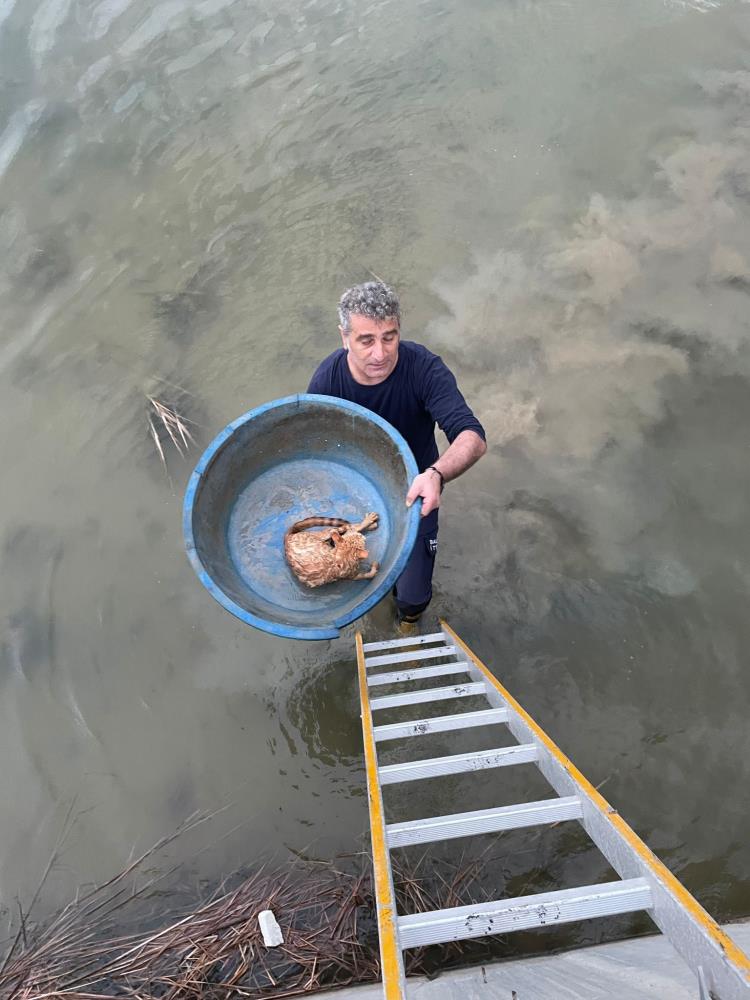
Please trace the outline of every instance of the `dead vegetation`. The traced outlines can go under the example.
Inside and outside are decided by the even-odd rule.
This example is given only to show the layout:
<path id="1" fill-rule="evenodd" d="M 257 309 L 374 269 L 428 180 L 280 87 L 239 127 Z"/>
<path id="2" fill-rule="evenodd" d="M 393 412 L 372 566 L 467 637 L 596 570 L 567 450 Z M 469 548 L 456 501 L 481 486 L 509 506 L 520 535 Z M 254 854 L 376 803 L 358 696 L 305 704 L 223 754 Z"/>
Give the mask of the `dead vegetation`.
<path id="1" fill-rule="evenodd" d="M 147 420 L 149 432 L 165 470 L 167 469 L 167 449 L 173 446 L 182 458 L 186 457 L 191 446 L 197 444 L 189 426 L 195 423 L 183 414 L 179 402 L 168 401 L 147 393 L 146 397 L 148 408 Z M 182 397 L 187 395 L 186 391 L 177 387 Z"/>
<path id="2" fill-rule="evenodd" d="M 379 980 L 379 959 L 375 909 L 368 857 L 359 854 L 338 868 L 335 864 L 300 862 L 284 873 L 260 867 L 222 886 L 201 901 L 164 912 L 164 893 L 154 894 L 154 877 L 138 889 L 137 876 L 152 852 L 148 852 L 109 882 L 80 895 L 45 925 L 33 926 L 28 914 L 21 913 L 19 926 L 0 968 L 0 995 L 6 1000 L 223 1000 L 234 997 L 292 997 L 323 989 Z M 396 886 L 403 911 L 457 905 L 474 892 L 481 859 L 440 873 L 415 867 L 395 871 Z M 466 945 L 456 944 L 407 953 L 407 973 L 425 973 L 452 963 L 469 952 Z M 284 934 L 284 944 L 275 948 L 265 949 L 257 920 L 260 910 L 272 909 Z"/>
<path id="3" fill-rule="evenodd" d="M 162 442 L 162 438 L 166 435 L 182 457 L 186 456 L 190 445 L 196 443 L 190 431 L 187 418 L 180 415 L 175 408 L 171 407 L 151 396 L 147 396 L 150 409 L 148 422 L 151 434 L 162 462 L 166 468 L 166 459 Z M 161 430 L 156 430 L 155 421 Z"/>

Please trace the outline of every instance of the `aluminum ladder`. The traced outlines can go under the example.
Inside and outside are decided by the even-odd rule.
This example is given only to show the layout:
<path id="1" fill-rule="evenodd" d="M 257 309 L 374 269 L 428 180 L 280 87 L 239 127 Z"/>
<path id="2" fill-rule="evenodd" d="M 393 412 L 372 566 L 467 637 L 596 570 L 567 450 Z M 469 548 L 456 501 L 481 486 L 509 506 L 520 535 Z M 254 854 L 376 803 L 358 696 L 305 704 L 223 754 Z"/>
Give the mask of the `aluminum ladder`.
<path id="1" fill-rule="evenodd" d="M 402 952 L 410 948 L 636 911 L 646 911 L 696 975 L 699 1000 L 750 1000 L 750 961 L 552 741 L 446 622 L 441 621 L 441 632 L 367 644 L 357 632 L 356 643 L 383 986 L 386 1000 L 407 997 Z M 560 822 L 578 820 L 620 878 L 616 881 L 422 913 L 398 915 L 389 852 L 405 846 Z M 402 822 L 386 822 L 381 789 L 383 785 L 533 762 L 557 795 L 540 801 Z M 377 754 L 379 742 L 417 738 L 422 735 L 488 725 L 506 725 L 517 744 L 495 749 L 379 766 Z M 374 725 L 373 714 L 404 706 L 472 697 L 483 696 L 488 706 L 479 710 Z M 386 693 L 390 687 L 430 678 L 453 678 L 448 685 Z"/>

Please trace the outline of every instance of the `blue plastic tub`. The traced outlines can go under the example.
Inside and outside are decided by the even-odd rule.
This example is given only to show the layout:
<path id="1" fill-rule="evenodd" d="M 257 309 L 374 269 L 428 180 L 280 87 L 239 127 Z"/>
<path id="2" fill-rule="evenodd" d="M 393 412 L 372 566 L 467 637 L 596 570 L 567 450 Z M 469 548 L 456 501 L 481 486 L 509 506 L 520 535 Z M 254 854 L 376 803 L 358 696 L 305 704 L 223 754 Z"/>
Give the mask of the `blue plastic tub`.
<path id="1" fill-rule="evenodd" d="M 338 637 L 340 629 L 362 616 L 388 592 L 404 568 L 415 542 L 419 518 L 419 502 L 407 509 L 404 496 L 418 470 L 411 451 L 401 435 L 383 419 L 356 404 L 326 396 L 304 394 L 276 400 L 251 411 L 229 424 L 206 449 L 189 481 L 184 501 L 183 526 L 187 554 L 201 582 L 219 603 L 243 622 L 276 635 L 300 639 L 328 639 Z M 312 515 L 340 517 L 355 522 L 372 510 L 380 514 L 378 529 L 366 535 L 370 558 L 381 565 L 373 580 L 340 581 L 311 590 L 298 582 L 287 565 L 283 549 L 284 534 L 292 523 Z"/>

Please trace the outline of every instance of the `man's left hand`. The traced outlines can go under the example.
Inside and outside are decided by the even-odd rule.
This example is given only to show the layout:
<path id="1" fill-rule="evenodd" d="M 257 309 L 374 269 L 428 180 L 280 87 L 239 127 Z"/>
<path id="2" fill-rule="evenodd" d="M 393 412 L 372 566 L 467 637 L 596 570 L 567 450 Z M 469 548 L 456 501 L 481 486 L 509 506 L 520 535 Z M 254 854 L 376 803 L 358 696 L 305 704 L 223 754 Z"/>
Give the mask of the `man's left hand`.
<path id="1" fill-rule="evenodd" d="M 422 497 L 421 517 L 425 517 L 440 506 L 440 478 L 435 472 L 428 470 L 415 477 L 406 496 L 406 504 L 409 508 L 418 497 Z"/>

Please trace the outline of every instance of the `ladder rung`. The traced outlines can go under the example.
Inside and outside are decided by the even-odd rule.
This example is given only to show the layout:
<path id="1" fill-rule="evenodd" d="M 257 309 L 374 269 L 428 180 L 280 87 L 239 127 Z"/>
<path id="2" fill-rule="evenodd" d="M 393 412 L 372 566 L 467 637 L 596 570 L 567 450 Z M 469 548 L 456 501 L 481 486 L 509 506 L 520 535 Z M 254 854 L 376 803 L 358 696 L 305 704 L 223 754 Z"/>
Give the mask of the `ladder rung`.
<path id="1" fill-rule="evenodd" d="M 582 815 L 580 800 L 575 796 L 571 796 L 449 815 L 392 824 L 386 827 L 389 848 L 393 848 L 502 831 L 577 819 Z"/>
<path id="2" fill-rule="evenodd" d="M 442 632 L 438 632 L 430 634 L 415 636 L 412 638 L 400 638 L 392 640 L 366 643 L 363 646 L 363 652 L 369 652 L 385 649 L 402 647 L 414 645 L 421 645 L 439 641 L 444 642 L 444 636 Z"/>
<path id="3" fill-rule="evenodd" d="M 539 756 L 536 744 L 523 744 L 486 751 L 476 751 L 468 753 L 382 766 L 378 769 L 380 780 L 382 785 L 446 775 L 476 771 L 508 765 L 535 762 Z"/>
<path id="4" fill-rule="evenodd" d="M 365 658 L 365 662 L 368 669 L 372 667 L 394 663 L 406 662 L 427 659 L 434 659 L 448 656 L 455 655 L 457 651 L 455 646 L 445 646 L 424 650 L 416 650 L 412 652 L 404 652 L 391 654 L 380 656 Z"/>
<path id="5" fill-rule="evenodd" d="M 451 686 L 387 695 L 372 699 L 370 703 L 371 710 L 376 710 L 412 704 L 481 695 L 486 692 L 484 682 L 473 682 Z"/>
<path id="6" fill-rule="evenodd" d="M 404 949 L 457 940 L 462 940 L 603 916 L 607 916 L 647 909 L 652 905 L 651 891 L 645 879 L 632 879 L 497 901 L 398 917 L 399 944 Z"/>
<path id="7" fill-rule="evenodd" d="M 425 678 L 444 676 L 469 672 L 468 663 L 464 661 L 450 664 L 443 664 L 426 667 L 419 667 L 412 670 L 394 672 L 369 675 L 368 680 L 369 686 L 393 684 L 418 680 Z"/>
<path id="8" fill-rule="evenodd" d="M 432 733 L 451 731 L 487 725 L 500 724 L 507 722 L 509 717 L 509 711 L 505 708 L 460 713 L 456 714 L 389 724 L 374 727 L 374 734 L 376 741 L 382 741 L 414 736 L 426 735 Z"/>

